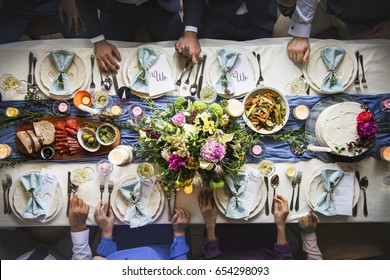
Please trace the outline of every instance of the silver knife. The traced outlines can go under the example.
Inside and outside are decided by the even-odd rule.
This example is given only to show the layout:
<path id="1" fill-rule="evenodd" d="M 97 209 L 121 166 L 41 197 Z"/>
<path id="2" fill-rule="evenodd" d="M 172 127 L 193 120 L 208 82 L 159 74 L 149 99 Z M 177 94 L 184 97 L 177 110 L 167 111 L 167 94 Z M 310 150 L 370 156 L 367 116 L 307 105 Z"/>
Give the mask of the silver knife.
<path id="1" fill-rule="evenodd" d="M 205 55 L 207 54 L 203 55 L 203 60 L 202 60 L 203 62 L 201 72 L 199 79 L 198 86 L 197 97 L 200 98 L 200 92 L 202 88 L 203 79 L 203 75 L 204 69 L 206 63 L 207 55 Z"/>
<path id="2" fill-rule="evenodd" d="M 71 177 L 71 173 L 72 172 L 68 171 L 68 186 L 67 190 L 68 200 L 66 213 L 67 217 L 69 216 L 69 212 L 70 200 L 72 192 L 72 186 Z"/>
<path id="3" fill-rule="evenodd" d="M 171 221 L 172 212 L 171 207 L 171 192 L 170 188 L 167 192 L 166 190 L 166 195 L 168 211 L 168 221 Z"/>
<path id="4" fill-rule="evenodd" d="M 265 176 L 264 178 L 266 186 L 267 193 L 266 196 L 265 211 L 265 212 L 268 217 L 269 213 L 269 204 L 268 200 L 269 186 L 268 176 Z"/>
<path id="5" fill-rule="evenodd" d="M 118 93 L 119 88 L 117 78 L 115 73 L 112 74 L 114 86 L 115 92 L 117 95 Z"/>
<path id="6" fill-rule="evenodd" d="M 32 52 L 30 52 L 29 55 L 29 71 L 27 80 L 28 86 L 32 84 L 32 73 L 33 57 L 34 57 Z"/>

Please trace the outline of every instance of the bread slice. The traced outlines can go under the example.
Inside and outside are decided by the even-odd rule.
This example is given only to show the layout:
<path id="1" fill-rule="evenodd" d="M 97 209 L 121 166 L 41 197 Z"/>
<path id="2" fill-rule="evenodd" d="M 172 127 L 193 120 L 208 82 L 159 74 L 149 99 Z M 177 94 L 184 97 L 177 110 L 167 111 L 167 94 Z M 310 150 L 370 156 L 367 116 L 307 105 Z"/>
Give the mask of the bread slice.
<path id="1" fill-rule="evenodd" d="M 42 148 L 41 144 L 40 144 L 39 140 L 35 134 L 32 130 L 27 130 L 27 132 L 30 136 L 32 140 L 34 147 L 34 151 L 37 152 L 41 150 Z"/>
<path id="2" fill-rule="evenodd" d="M 49 145 L 55 142 L 55 129 L 54 125 L 50 122 L 45 120 L 37 122 L 33 122 L 33 125 L 36 136 L 42 141 L 43 145 Z"/>
<path id="3" fill-rule="evenodd" d="M 20 131 L 16 133 L 17 136 L 22 143 L 28 153 L 31 154 L 34 152 L 34 145 L 32 140 L 29 134 L 25 131 Z"/>

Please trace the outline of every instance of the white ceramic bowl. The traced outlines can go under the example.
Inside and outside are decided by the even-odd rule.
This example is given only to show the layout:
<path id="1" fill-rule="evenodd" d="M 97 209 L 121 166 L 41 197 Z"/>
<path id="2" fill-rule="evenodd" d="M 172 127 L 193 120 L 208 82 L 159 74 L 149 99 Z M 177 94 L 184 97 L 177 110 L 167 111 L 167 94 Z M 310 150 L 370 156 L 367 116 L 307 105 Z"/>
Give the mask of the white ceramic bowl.
<path id="1" fill-rule="evenodd" d="M 245 123 L 254 131 L 261 134 L 272 134 L 280 130 L 284 127 L 288 120 L 290 112 L 290 110 L 288 102 L 285 96 L 280 92 L 277 89 L 269 87 L 257 87 L 257 88 L 246 94 L 246 95 L 243 101 L 244 107 L 247 102 L 249 98 L 254 96 L 255 95 L 260 93 L 261 95 L 265 94 L 269 92 L 279 97 L 281 101 L 282 108 L 285 108 L 285 116 L 284 116 L 282 124 L 277 125 L 270 130 L 268 130 L 264 127 L 258 130 L 247 116 L 246 114 L 248 110 L 249 109 L 245 109 L 245 112 L 243 116 Z"/>
<path id="2" fill-rule="evenodd" d="M 118 136 L 116 130 L 114 126 L 110 124 L 103 124 L 99 126 L 96 131 L 96 138 L 97 140 L 101 145 L 108 146 L 114 143 Z"/>
<path id="3" fill-rule="evenodd" d="M 90 152 L 95 152 L 100 149 L 100 144 L 97 140 L 97 139 L 96 135 L 94 131 L 88 128 L 84 127 L 79 129 L 77 134 L 77 138 L 80 145 L 86 150 Z M 88 145 L 84 139 L 83 138 L 83 133 L 87 133 L 91 135 L 95 138 L 95 143 L 92 145 Z"/>

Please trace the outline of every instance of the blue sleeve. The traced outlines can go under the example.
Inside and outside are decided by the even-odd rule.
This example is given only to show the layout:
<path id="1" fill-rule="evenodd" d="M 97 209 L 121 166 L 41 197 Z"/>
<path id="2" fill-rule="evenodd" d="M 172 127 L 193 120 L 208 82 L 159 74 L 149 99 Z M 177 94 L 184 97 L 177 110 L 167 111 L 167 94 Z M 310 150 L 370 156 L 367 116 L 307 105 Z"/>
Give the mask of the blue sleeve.
<path id="1" fill-rule="evenodd" d="M 106 257 L 117 251 L 117 245 L 115 241 L 114 242 L 112 238 L 106 238 L 102 236 L 101 239 L 101 241 L 97 248 L 97 253 L 99 256 Z"/>
<path id="2" fill-rule="evenodd" d="M 176 236 L 178 237 L 174 237 L 170 252 L 170 259 L 173 260 L 187 260 L 187 253 L 189 252 L 189 248 L 187 244 L 186 245 L 185 237 L 183 236 Z"/>

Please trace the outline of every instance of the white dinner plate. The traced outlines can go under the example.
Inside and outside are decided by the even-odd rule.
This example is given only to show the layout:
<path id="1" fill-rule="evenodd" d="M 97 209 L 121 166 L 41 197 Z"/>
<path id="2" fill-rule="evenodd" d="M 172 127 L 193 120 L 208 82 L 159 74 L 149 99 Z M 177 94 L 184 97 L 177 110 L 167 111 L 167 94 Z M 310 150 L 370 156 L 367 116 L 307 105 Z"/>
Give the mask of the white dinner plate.
<path id="1" fill-rule="evenodd" d="M 124 219 L 125 217 L 126 211 L 129 206 L 129 202 L 122 194 L 119 189 L 125 183 L 134 179 L 134 175 L 130 177 L 127 177 L 114 186 L 113 193 L 112 191 L 111 198 L 113 211 L 117 218 L 126 224 L 130 223 Z M 163 210 L 164 206 L 164 194 L 161 188 L 160 184 L 156 183 L 153 188 L 149 202 L 147 208 L 148 212 L 152 219 L 150 223 L 154 221 L 159 217 Z"/>
<path id="2" fill-rule="evenodd" d="M 310 176 L 309 181 L 308 179 L 309 184 L 306 196 L 309 205 L 313 210 L 316 205 L 318 198 L 326 191 L 322 181 L 321 170 L 326 169 L 332 169 L 336 168 L 334 163 L 330 163 L 322 166 L 316 169 Z M 359 183 L 356 177 L 354 175 L 354 188 L 353 207 L 358 201 L 360 192 Z"/>
<path id="3" fill-rule="evenodd" d="M 46 95 L 51 98 L 56 99 L 68 99 L 73 97 L 74 93 L 80 90 L 85 88 L 89 81 L 87 77 L 87 69 L 85 61 L 81 57 L 76 54 L 75 50 L 69 49 L 65 49 L 75 53 L 73 61 L 70 66 L 66 73 L 68 77 L 70 88 L 72 92 L 67 95 L 58 95 L 49 93 L 49 91 L 54 79 L 58 76 L 59 72 L 52 61 L 50 57 L 50 52 L 57 49 L 47 50 L 37 61 L 36 70 L 36 81 L 41 91 Z"/>
<path id="4" fill-rule="evenodd" d="M 323 61 L 321 56 L 321 52 L 322 48 L 327 47 L 333 46 L 342 48 L 346 51 L 343 58 L 336 69 L 336 72 L 341 80 L 343 85 L 344 90 L 348 88 L 353 82 L 356 76 L 357 72 L 357 63 L 356 58 L 354 52 L 350 49 L 348 45 L 341 41 L 335 40 L 323 40 L 318 42 L 311 47 L 311 53 L 309 58 L 307 62 L 303 66 L 303 72 L 306 79 L 310 86 L 317 91 L 326 94 L 330 94 L 330 93 L 321 91 L 321 86 L 324 78 L 328 72 L 328 68 Z"/>
<path id="5" fill-rule="evenodd" d="M 10 205 L 14 214 L 21 220 L 27 223 L 34 224 L 39 224 L 43 223 L 37 220 L 24 219 L 23 216 L 27 206 L 27 204 L 30 198 L 26 190 L 21 182 L 21 177 L 32 173 L 36 173 L 40 174 L 40 171 L 32 171 L 24 174 L 19 177 L 16 182 L 12 184 L 9 195 Z M 56 217 L 60 210 L 62 206 L 63 201 L 62 190 L 60 183 L 58 182 L 55 194 L 54 195 L 53 201 L 45 222 L 46 223 Z"/>
<path id="6" fill-rule="evenodd" d="M 230 200 L 232 196 L 232 194 L 228 186 L 225 184 L 224 188 L 216 189 L 215 189 L 213 193 L 215 202 L 218 209 L 223 215 L 226 215 L 226 209 Z M 262 182 L 259 188 L 248 218 L 252 218 L 259 214 L 260 212 L 263 208 L 265 204 L 266 200 L 266 196 L 267 194 L 265 184 L 263 179 Z"/>
<path id="7" fill-rule="evenodd" d="M 259 70 L 258 62 L 256 58 L 250 51 L 245 48 L 237 46 L 231 45 L 233 46 L 227 46 L 223 49 L 228 49 L 239 53 L 241 57 L 247 58 L 250 68 L 246 70 L 252 73 L 254 81 L 254 86 L 252 90 L 256 87 L 256 82 L 260 75 Z M 210 58 L 206 60 L 206 64 L 205 67 L 207 70 L 208 75 L 207 76 L 208 82 L 213 88 L 216 83 L 222 74 L 217 55 L 216 51 Z M 250 91 L 243 92 L 239 94 L 235 94 L 230 97 L 223 93 L 217 91 L 218 95 L 228 98 L 238 98 L 244 95 Z"/>
<path id="8" fill-rule="evenodd" d="M 132 78 L 140 71 L 138 59 L 138 48 L 132 48 L 129 54 L 125 59 L 122 73 L 125 84 L 129 86 Z M 153 48 L 166 56 L 170 69 L 173 81 L 176 76 L 176 67 L 175 63 L 170 54 L 161 47 L 153 45 L 153 46 L 150 45 L 149 47 Z M 146 92 L 140 92 L 132 90 L 132 94 L 133 94 L 141 98 L 147 98 L 156 99 L 169 93 L 167 92 L 161 92 L 151 96 Z"/>

